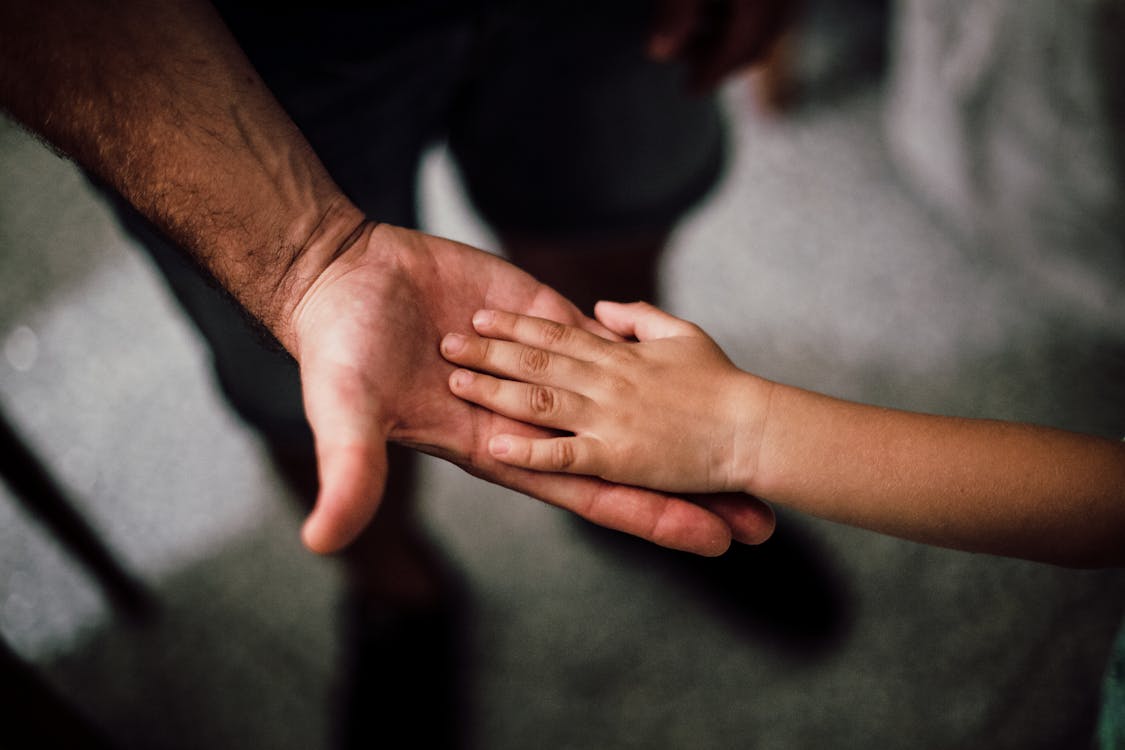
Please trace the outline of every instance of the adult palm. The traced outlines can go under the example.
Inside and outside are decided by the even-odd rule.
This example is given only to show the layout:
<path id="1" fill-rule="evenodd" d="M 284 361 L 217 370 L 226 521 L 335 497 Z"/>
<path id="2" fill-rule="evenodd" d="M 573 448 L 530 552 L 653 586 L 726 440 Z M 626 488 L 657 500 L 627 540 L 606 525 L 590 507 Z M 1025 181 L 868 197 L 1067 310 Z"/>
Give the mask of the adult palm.
<path id="1" fill-rule="evenodd" d="M 308 547 L 324 553 L 342 548 L 358 534 L 377 510 L 387 472 L 386 441 L 393 440 L 454 462 L 471 473 L 570 510 L 598 524 L 631 533 L 662 545 L 712 555 L 725 551 L 732 536 L 746 541 L 763 540 L 773 529 L 773 513 L 761 502 L 714 500 L 714 513 L 696 502 L 586 477 L 532 472 L 495 462 L 486 450 L 489 438 L 499 433 L 544 434 L 541 429 L 510 420 L 455 398 L 446 384 L 453 367 L 439 355 L 439 342 L 446 332 L 470 332 L 472 313 L 481 308 L 505 309 L 580 326 L 605 336 L 610 334 L 557 293 L 500 258 L 462 244 L 385 224 L 370 229 L 330 263 L 311 285 L 294 311 L 295 355 L 300 364 L 306 410 L 315 436 L 321 485 L 317 503 L 303 530 Z"/>

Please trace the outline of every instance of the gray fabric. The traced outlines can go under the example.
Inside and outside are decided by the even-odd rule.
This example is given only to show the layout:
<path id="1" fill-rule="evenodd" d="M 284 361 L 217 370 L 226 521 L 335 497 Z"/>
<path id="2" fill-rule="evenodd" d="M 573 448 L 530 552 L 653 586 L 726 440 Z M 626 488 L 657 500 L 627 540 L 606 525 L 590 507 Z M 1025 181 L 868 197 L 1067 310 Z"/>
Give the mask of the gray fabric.
<path id="1" fill-rule="evenodd" d="M 900 0 L 898 10 L 886 123 L 890 149 L 901 174 L 937 217 L 985 261 L 1005 265 L 1004 272 L 1020 274 L 1061 294 L 1057 297 L 1113 322 L 1125 323 L 1125 151 L 1125 46 L 1125 3 L 1113 0 Z M 1101 750 L 1125 749 L 1125 629 L 1121 630 L 1106 672 L 1098 739 Z"/>
<path id="2" fill-rule="evenodd" d="M 942 221 L 985 257 L 1051 286 L 1097 313 L 1125 322 L 1125 298 L 1120 293 L 1120 280 L 1125 277 L 1125 175 L 1121 134 L 1125 125 L 1122 79 L 1125 74 L 1125 3 L 1113 0 L 901 0 L 898 5 L 887 119 L 888 138 L 895 161 L 907 181 Z"/>

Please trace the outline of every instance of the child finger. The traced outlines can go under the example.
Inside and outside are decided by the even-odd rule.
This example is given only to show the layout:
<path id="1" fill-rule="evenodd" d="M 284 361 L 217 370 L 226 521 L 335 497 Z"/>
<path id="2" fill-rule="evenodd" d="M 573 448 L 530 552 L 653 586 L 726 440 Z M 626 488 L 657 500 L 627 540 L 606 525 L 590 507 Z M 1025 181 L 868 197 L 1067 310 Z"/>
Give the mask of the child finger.
<path id="1" fill-rule="evenodd" d="M 449 334 L 442 340 L 441 350 L 444 357 L 453 363 L 505 377 L 532 383 L 575 387 L 583 381 L 583 363 L 568 356 L 510 341 L 459 334 Z"/>
<path id="2" fill-rule="evenodd" d="M 536 439 L 511 435 L 500 435 L 491 439 L 488 445 L 490 454 L 499 461 L 520 467 L 540 471 L 595 475 L 598 473 L 598 442 L 592 438 L 580 436 Z"/>
<path id="3" fill-rule="evenodd" d="M 584 360 L 599 358 L 610 344 L 604 339 L 580 328 L 569 326 L 549 320 L 502 311 L 480 310 L 473 317 L 473 328 L 483 336 L 517 342 L 550 352 L 557 353 Z"/>
<path id="4" fill-rule="evenodd" d="M 572 392 L 547 386 L 523 383 L 496 378 L 485 374 L 459 369 L 450 374 L 449 385 L 453 393 L 459 397 L 507 417 L 532 424 L 558 429 L 572 430 L 580 423 L 588 402 L 585 398 Z"/>

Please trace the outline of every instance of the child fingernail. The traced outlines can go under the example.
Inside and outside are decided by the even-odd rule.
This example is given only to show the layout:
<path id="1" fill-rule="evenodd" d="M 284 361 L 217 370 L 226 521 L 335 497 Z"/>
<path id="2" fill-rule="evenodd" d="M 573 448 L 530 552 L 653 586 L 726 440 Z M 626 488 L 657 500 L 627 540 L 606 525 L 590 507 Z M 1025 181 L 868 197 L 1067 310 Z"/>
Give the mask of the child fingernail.
<path id="1" fill-rule="evenodd" d="M 454 387 L 459 388 L 465 388 L 472 382 L 473 376 L 471 372 L 464 370 L 456 370 L 451 377 L 451 382 Z"/>
<path id="2" fill-rule="evenodd" d="M 493 322 L 495 315 L 493 311 L 487 310 L 482 310 L 475 313 L 472 319 L 474 326 L 480 327 L 487 326 Z"/>
<path id="3" fill-rule="evenodd" d="M 445 353 L 453 355 L 459 353 L 464 350 L 467 342 L 466 337 L 460 334 L 452 333 L 445 336 L 442 343 L 442 348 Z"/>
<path id="4" fill-rule="evenodd" d="M 506 455 L 510 451 L 511 447 L 510 441 L 504 437 L 495 437 L 490 441 L 489 446 L 491 453 L 496 456 Z"/>

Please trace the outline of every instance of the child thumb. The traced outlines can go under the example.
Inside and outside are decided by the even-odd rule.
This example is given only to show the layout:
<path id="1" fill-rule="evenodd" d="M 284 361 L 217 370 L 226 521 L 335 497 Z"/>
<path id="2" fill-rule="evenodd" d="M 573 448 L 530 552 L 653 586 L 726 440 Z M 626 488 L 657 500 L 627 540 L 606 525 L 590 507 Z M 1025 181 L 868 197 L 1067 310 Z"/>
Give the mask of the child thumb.
<path id="1" fill-rule="evenodd" d="M 679 336 L 691 335 L 699 330 L 696 326 L 673 316 L 646 302 L 622 303 L 602 301 L 595 306 L 595 315 L 598 321 L 618 335 L 635 338 L 641 341 Z"/>

